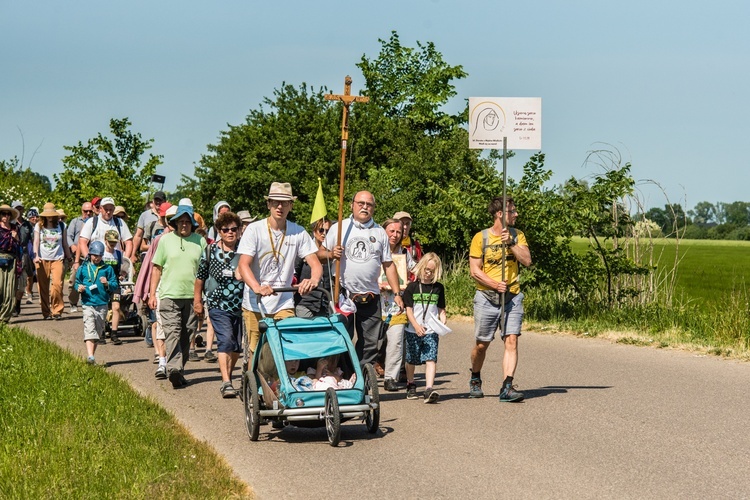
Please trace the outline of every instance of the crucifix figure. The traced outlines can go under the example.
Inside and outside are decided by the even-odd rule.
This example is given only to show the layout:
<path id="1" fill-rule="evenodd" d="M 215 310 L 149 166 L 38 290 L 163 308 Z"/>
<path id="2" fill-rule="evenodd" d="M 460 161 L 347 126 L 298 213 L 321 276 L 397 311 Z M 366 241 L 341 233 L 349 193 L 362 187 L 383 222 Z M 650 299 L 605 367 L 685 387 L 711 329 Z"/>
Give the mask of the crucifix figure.
<path id="1" fill-rule="evenodd" d="M 340 184 L 339 195 L 337 245 L 341 246 L 344 196 L 345 182 L 345 171 L 346 155 L 348 136 L 348 129 L 349 107 L 353 102 L 368 102 L 370 98 L 363 96 L 351 96 L 351 85 L 352 81 L 351 77 L 347 75 L 345 79 L 344 93 L 342 95 L 330 94 L 325 94 L 324 99 L 332 101 L 339 101 L 343 103 L 341 150 Z M 337 304 L 339 295 L 341 260 L 336 260 L 336 273 L 333 299 Z"/>

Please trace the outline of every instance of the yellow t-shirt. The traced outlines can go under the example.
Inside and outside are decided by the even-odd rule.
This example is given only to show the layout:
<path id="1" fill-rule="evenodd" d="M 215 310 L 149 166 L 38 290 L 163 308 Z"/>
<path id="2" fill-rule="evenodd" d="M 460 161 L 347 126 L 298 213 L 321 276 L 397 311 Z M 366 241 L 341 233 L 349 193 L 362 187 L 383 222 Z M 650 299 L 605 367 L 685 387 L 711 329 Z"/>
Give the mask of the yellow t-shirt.
<path id="1" fill-rule="evenodd" d="M 496 236 L 490 231 L 488 235 L 488 243 L 484 256 L 483 271 L 491 278 L 497 281 L 502 281 L 502 249 L 504 245 L 499 236 Z M 512 251 L 508 248 L 506 252 L 505 275 L 505 281 L 510 284 L 509 292 L 516 294 L 520 292 L 520 286 L 518 281 L 519 275 L 519 265 Z M 470 257 L 482 259 L 482 252 L 483 238 L 481 230 L 473 237 L 470 248 Z M 516 245 L 528 246 L 527 241 L 523 232 L 516 230 L 517 235 L 516 240 Z M 489 290 L 489 288 L 477 282 L 476 286 L 478 290 Z"/>

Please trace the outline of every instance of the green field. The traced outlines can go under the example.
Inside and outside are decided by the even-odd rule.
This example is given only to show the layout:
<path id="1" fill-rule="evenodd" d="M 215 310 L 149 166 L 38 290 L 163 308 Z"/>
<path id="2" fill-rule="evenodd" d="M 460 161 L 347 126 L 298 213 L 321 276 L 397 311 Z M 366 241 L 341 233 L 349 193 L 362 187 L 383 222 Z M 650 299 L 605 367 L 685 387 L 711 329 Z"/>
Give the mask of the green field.
<path id="1" fill-rule="evenodd" d="M 689 303 L 703 309 L 736 293 L 745 294 L 750 278 L 750 242 L 744 241 L 710 240 L 683 240 L 678 242 L 672 239 L 653 239 L 653 259 L 657 266 L 657 275 L 664 276 L 674 268 L 677 261 L 675 296 L 680 302 Z M 581 238 L 575 238 L 572 243 L 573 250 L 584 251 L 588 246 L 588 240 Z"/>

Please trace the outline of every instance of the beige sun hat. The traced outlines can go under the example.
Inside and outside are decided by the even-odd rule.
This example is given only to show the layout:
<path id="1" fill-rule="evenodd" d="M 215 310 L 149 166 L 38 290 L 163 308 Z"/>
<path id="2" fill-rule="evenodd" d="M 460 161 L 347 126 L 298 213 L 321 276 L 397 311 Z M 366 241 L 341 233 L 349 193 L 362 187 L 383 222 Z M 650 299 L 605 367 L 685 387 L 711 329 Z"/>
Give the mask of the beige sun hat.
<path id="1" fill-rule="evenodd" d="M 55 207 L 54 203 L 49 202 L 44 204 L 42 212 L 38 215 L 41 217 L 59 217 L 59 215 Z"/>
<path id="2" fill-rule="evenodd" d="M 123 206 L 116 206 L 114 210 L 113 215 L 116 216 L 123 218 L 128 218 L 128 214 Z"/>
<path id="3" fill-rule="evenodd" d="M 67 218 L 67 214 L 65 212 L 61 207 L 60 209 L 56 209 L 56 211 L 59 217 L 64 220 L 65 219 Z"/>
<path id="4" fill-rule="evenodd" d="M 293 196 L 291 184 L 287 183 L 273 182 L 270 187 L 269 194 L 264 199 L 271 200 L 288 201 L 292 201 L 297 199 L 297 197 Z"/>
<path id="5" fill-rule="evenodd" d="M 16 220 L 19 216 L 19 211 L 6 204 L 2 204 L 1 206 L 0 204 L 0 212 L 10 212 L 11 216 L 11 220 Z"/>

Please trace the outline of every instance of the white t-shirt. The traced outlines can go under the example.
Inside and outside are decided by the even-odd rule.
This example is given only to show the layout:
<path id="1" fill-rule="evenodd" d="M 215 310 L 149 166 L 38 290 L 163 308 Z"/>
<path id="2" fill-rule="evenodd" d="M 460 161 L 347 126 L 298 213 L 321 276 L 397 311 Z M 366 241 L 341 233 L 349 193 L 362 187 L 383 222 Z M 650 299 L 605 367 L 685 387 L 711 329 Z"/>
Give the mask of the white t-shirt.
<path id="1" fill-rule="evenodd" d="M 379 294 L 379 280 L 384 262 L 392 262 L 392 257 L 388 237 L 384 229 L 372 220 L 365 224 L 358 223 L 351 217 L 342 221 L 342 245 L 346 251 L 341 263 L 341 284 L 350 294 L 367 293 Z M 337 239 L 338 223 L 333 223 L 323 244 L 325 248 L 330 250 L 335 247 Z"/>
<path id="2" fill-rule="evenodd" d="M 99 241 L 106 245 L 105 238 L 105 233 L 111 229 L 118 230 L 113 216 L 109 221 L 105 221 L 100 214 L 99 221 L 95 230 L 93 228 L 94 216 L 88 219 L 81 230 L 79 238 L 84 238 L 88 240 L 89 244 L 94 241 Z M 119 232 L 121 237 L 121 243 L 132 239 L 132 235 L 127 225 L 124 221 L 120 220 L 120 228 Z"/>
<path id="3" fill-rule="evenodd" d="M 294 273 L 294 268 L 297 257 L 303 259 L 317 251 L 316 246 L 311 236 L 300 226 L 290 221 L 286 223 L 286 231 L 274 231 L 268 224 L 268 219 L 263 219 L 249 225 L 244 232 L 238 246 L 237 253 L 253 256 L 251 269 L 258 282 L 262 285 L 269 285 L 273 287 L 287 287 L 291 286 Z M 283 309 L 294 309 L 294 295 L 291 291 L 260 298 L 264 314 L 273 314 Z M 256 297 L 249 286 L 244 286 L 243 308 L 251 311 L 260 312 Z M 269 230 L 273 239 L 273 246 L 269 237 Z"/>
<path id="4" fill-rule="evenodd" d="M 51 261 L 62 260 L 64 257 L 64 251 L 62 237 L 64 232 L 60 229 L 65 226 L 61 224 L 53 228 L 43 228 L 40 230 L 39 224 L 34 224 L 34 238 L 39 238 L 39 253 L 38 257 L 46 261 Z"/>

